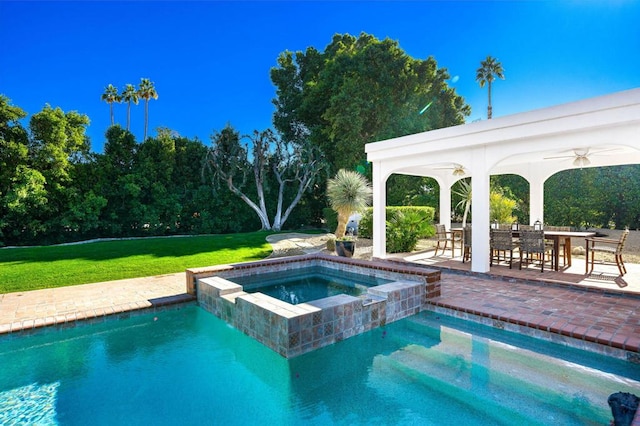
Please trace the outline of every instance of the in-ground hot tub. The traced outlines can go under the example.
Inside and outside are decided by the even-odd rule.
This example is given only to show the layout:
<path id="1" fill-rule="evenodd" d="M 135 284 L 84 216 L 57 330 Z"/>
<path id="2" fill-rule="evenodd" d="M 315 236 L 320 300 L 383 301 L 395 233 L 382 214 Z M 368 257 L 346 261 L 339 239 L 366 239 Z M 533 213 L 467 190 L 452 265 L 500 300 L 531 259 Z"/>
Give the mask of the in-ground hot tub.
<path id="1" fill-rule="evenodd" d="M 365 275 L 319 266 L 312 266 L 294 269 L 286 269 L 281 271 L 235 277 L 232 281 L 242 286 L 244 291 L 251 293 L 259 292 L 265 294 L 294 305 L 313 301 L 341 294 L 345 294 L 358 297 L 367 293 L 369 288 L 388 283 L 393 281 L 373 275 Z"/>
<path id="2" fill-rule="evenodd" d="M 388 323 L 421 312 L 428 298 L 440 296 L 440 271 L 407 265 L 396 262 L 358 260 L 317 254 L 187 270 L 187 292 L 196 295 L 200 306 L 284 356 L 290 358 L 342 340 Z M 368 285 L 354 284 L 359 290 L 360 294 L 351 295 L 344 292 L 322 294 L 320 299 L 313 297 L 303 303 L 291 303 L 258 291 L 251 293 L 245 290 L 257 290 L 262 278 L 271 278 L 274 273 L 280 275 L 284 281 L 292 277 L 299 277 L 312 270 L 321 276 L 325 273 L 335 277 L 354 277 L 368 281 Z M 246 289 L 239 282 L 248 283 Z M 349 287 L 348 281 L 341 284 Z"/>

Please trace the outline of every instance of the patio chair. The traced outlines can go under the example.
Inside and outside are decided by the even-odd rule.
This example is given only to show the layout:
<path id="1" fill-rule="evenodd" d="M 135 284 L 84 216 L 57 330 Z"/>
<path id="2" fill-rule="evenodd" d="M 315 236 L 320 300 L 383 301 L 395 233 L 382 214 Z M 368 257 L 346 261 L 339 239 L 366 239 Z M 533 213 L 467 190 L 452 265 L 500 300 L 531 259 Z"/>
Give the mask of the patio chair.
<path id="1" fill-rule="evenodd" d="M 513 238 L 513 231 L 510 229 L 490 229 L 490 250 L 491 254 L 490 261 L 490 266 L 493 266 L 493 261 L 495 257 L 499 263 L 501 253 L 504 253 L 504 260 L 506 260 L 507 252 L 509 252 L 509 268 L 512 269 L 513 251 L 518 246 L 516 241 Z"/>
<path id="2" fill-rule="evenodd" d="M 438 250 L 442 248 L 442 255 L 446 251 L 448 243 L 451 241 L 452 235 L 454 235 L 451 231 L 447 231 L 444 224 L 437 224 L 436 227 L 436 234 L 437 244 L 436 249 L 434 255 L 438 255 Z M 456 242 L 461 240 L 457 239 L 453 241 L 452 254 L 453 258 L 453 251 Z"/>
<path id="3" fill-rule="evenodd" d="M 464 263 L 470 259 L 471 248 L 472 242 L 472 231 L 471 226 L 465 226 L 463 230 L 463 257 L 462 262 Z"/>
<path id="4" fill-rule="evenodd" d="M 621 276 L 626 275 L 626 269 L 622 257 L 622 253 L 626 239 L 629 233 L 629 229 L 625 229 L 618 240 L 598 237 L 594 237 L 585 239 L 586 245 L 589 246 L 589 251 L 586 253 L 588 262 L 590 256 L 590 269 L 589 274 L 593 273 L 594 265 L 594 256 L 596 252 L 604 253 L 608 253 L 613 255 Z"/>
<path id="5" fill-rule="evenodd" d="M 520 255 L 520 262 L 519 269 L 522 269 L 523 259 L 524 254 L 527 267 L 532 260 L 534 255 L 540 260 L 541 266 L 541 272 L 544 272 L 544 266 L 546 259 L 546 254 L 550 252 L 551 265 L 553 270 L 554 265 L 553 246 L 545 243 L 544 232 L 543 230 L 522 230 L 520 233 L 519 249 Z"/>

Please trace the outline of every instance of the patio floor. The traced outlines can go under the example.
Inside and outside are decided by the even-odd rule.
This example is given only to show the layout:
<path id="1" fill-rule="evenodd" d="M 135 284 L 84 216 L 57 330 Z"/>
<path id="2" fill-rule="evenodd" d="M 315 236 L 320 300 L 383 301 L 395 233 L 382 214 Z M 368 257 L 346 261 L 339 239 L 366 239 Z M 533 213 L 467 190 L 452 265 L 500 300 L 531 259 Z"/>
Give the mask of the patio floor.
<path id="1" fill-rule="evenodd" d="M 505 261 L 491 266 L 490 273 L 481 275 L 512 278 L 519 280 L 530 280 L 578 286 L 580 288 L 588 288 L 599 289 L 616 293 L 626 293 L 640 295 L 640 264 L 625 263 L 627 274 L 621 277 L 615 264 L 602 264 L 595 261 L 593 273 L 589 275 L 585 274 L 585 256 L 573 256 L 571 268 L 563 265 L 561 259 L 559 271 L 552 270 L 549 264 L 545 264 L 545 271 L 541 272 L 539 264 L 531 264 L 521 270 L 519 268 L 519 260 L 515 254 L 511 270 Z M 470 262 L 463 263 L 459 248 L 456 248 L 454 258 L 451 250 L 447 249 L 444 253 L 440 252 L 438 256 L 434 256 L 435 251 L 431 249 L 420 252 L 415 252 L 401 256 L 403 260 L 436 267 L 443 270 L 470 272 Z"/>
<path id="2" fill-rule="evenodd" d="M 547 271 L 543 273 L 532 268 L 520 271 L 516 262 L 513 269 L 501 265 L 492 267 L 491 274 L 477 274 L 468 272 L 468 263 L 463 264 L 460 257 L 452 259 L 451 255 L 434 257 L 432 252 L 408 255 L 405 260 L 436 267 L 442 270 L 442 295 L 431 302 L 435 309 L 449 310 L 457 314 L 471 315 L 517 327 L 523 326 L 535 331 L 546 332 L 596 345 L 606 354 L 610 347 L 631 353 L 630 360 L 640 363 L 640 265 L 628 263 L 624 280 L 609 276 L 606 270 L 602 269 L 602 275 L 584 276 L 584 260 L 575 262 L 576 273 L 569 269 L 563 272 Z M 192 301 L 193 297 L 185 293 L 185 274 L 180 273 L 167 275 L 16 293 L 0 294 L 0 335 L 47 326 L 69 327 L 79 320 L 97 319 L 141 309 L 154 309 L 170 304 Z"/>

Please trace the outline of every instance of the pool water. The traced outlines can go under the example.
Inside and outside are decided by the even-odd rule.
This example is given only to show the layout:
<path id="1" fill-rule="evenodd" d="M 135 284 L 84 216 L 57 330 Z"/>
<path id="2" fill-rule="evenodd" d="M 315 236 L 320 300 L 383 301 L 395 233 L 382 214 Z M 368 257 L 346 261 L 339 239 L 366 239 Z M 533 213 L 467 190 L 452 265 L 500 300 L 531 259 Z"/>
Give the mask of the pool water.
<path id="1" fill-rule="evenodd" d="M 243 290 L 249 293 L 260 292 L 294 305 L 324 298 L 340 294 L 345 294 L 357 297 L 367 292 L 367 288 L 391 282 L 390 280 L 372 276 L 352 273 L 344 271 L 336 271 L 330 268 L 310 267 L 280 272 L 267 273 L 234 278 L 230 280 L 243 286 Z"/>
<path id="2" fill-rule="evenodd" d="M 606 425 L 612 417 L 606 399 L 612 393 L 620 391 L 640 394 L 640 368 L 636 365 L 551 344 L 435 314 L 427 311 L 293 359 L 286 359 L 192 304 L 178 309 L 56 331 L 43 331 L 27 337 L 0 339 L 0 424 L 112 425 L 117 424 L 220 424 L 231 425 L 264 424 L 292 425 L 296 424 L 503 425 Z"/>

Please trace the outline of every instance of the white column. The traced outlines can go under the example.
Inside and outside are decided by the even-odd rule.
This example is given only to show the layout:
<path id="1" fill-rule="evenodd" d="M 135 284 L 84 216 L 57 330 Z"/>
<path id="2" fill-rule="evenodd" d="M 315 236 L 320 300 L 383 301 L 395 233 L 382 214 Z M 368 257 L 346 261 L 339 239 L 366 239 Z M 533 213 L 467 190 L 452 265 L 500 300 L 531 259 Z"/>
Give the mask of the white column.
<path id="1" fill-rule="evenodd" d="M 483 154 L 480 159 L 474 156 L 474 162 L 472 168 L 471 180 L 472 190 L 472 239 L 471 270 L 475 272 L 488 272 L 490 268 L 490 261 L 489 257 L 490 251 L 489 239 L 490 219 L 489 199 L 490 187 L 489 173 L 486 169 L 486 162 Z"/>
<path id="2" fill-rule="evenodd" d="M 439 199 L 439 223 L 445 225 L 447 230 L 451 228 L 451 187 L 450 182 L 443 180 L 437 180 L 440 186 Z"/>
<path id="3" fill-rule="evenodd" d="M 540 220 L 544 224 L 544 180 L 540 179 L 531 179 L 530 184 L 530 224 L 533 225 L 536 220 Z"/>
<path id="4" fill-rule="evenodd" d="M 381 162 L 372 162 L 373 210 L 373 257 L 384 259 L 386 256 L 386 178 L 383 176 Z"/>

